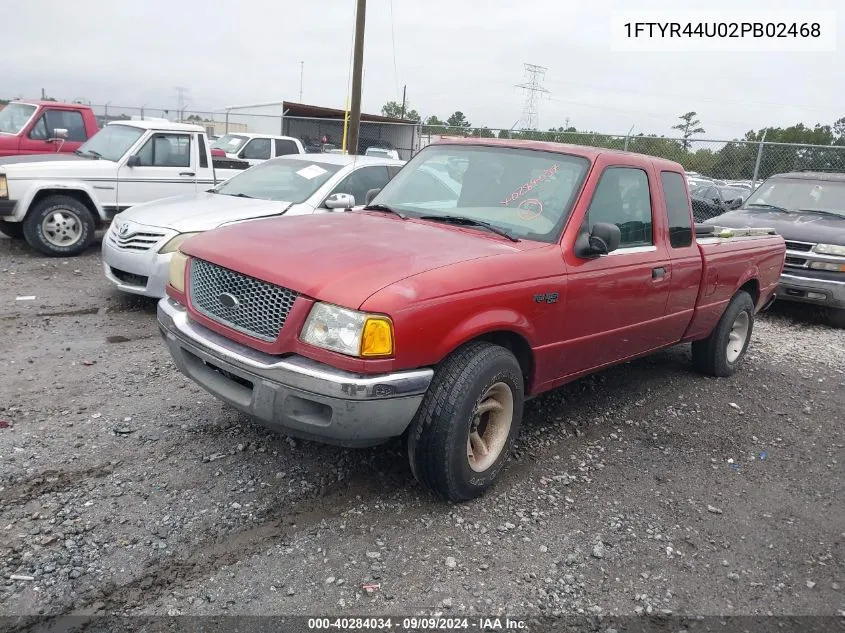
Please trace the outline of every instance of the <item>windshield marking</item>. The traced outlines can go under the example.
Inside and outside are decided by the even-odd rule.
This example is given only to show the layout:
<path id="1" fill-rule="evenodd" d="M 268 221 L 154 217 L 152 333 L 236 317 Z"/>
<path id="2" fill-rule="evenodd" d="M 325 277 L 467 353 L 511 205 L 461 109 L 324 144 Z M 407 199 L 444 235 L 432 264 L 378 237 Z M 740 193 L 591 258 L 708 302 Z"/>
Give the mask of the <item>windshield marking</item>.
<path id="1" fill-rule="evenodd" d="M 518 216 L 521 220 L 532 221 L 540 217 L 543 212 L 543 204 L 541 200 L 534 198 L 530 198 L 521 202 L 518 206 L 519 211 Z"/>
<path id="2" fill-rule="evenodd" d="M 524 184 L 503 200 L 500 203 L 506 206 L 529 192 L 542 182 L 554 176 L 559 171 L 559 164 L 555 163 L 554 165 L 546 170 L 540 175 Z"/>

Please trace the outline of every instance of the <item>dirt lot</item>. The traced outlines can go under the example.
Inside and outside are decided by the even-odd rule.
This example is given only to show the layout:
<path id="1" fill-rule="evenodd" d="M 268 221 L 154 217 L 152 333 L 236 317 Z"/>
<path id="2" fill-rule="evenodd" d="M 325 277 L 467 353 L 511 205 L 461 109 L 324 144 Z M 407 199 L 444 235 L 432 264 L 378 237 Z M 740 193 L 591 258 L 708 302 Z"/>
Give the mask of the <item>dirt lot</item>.
<path id="1" fill-rule="evenodd" d="M 87 613 L 156 614 L 410 614 L 415 613 L 540 615 L 739 614 L 845 615 L 845 431 L 845 334 L 782 307 L 758 320 L 744 370 L 730 379 L 708 379 L 692 372 L 686 346 L 610 370 L 530 402 L 517 455 L 498 486 L 487 497 L 461 506 L 437 503 L 414 483 L 400 444 L 364 450 L 346 450 L 283 438 L 252 424 L 176 372 L 156 329 L 154 302 L 118 296 L 102 277 L 97 245 L 82 257 L 65 260 L 38 257 L 24 243 L 0 239 L 0 394 L 0 615 Z"/>

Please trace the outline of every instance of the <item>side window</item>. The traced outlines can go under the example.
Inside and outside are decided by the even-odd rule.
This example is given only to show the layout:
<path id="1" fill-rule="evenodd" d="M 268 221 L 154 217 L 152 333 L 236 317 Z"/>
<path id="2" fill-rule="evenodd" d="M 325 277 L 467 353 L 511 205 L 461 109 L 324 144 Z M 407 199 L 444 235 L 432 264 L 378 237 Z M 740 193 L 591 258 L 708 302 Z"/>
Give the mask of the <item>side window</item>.
<path id="1" fill-rule="evenodd" d="M 189 135 L 177 134 L 155 134 L 148 140 L 137 154 L 141 160 L 141 166 L 166 167 L 190 167 L 191 139 Z"/>
<path id="2" fill-rule="evenodd" d="M 45 140 L 49 139 L 50 135 L 47 127 L 45 114 L 42 114 L 33 126 L 28 135 L 31 140 Z"/>
<path id="3" fill-rule="evenodd" d="M 271 157 L 271 139 L 265 138 L 258 138 L 250 141 L 243 150 L 240 156 L 245 159 L 266 160 Z"/>
<path id="4" fill-rule="evenodd" d="M 82 142 L 86 141 L 88 137 L 86 132 L 83 118 L 80 112 L 76 111 L 62 110 L 52 110 L 48 109 L 45 113 L 47 132 L 52 137 L 55 129 L 66 129 L 68 132 L 67 140 L 74 142 Z"/>
<path id="5" fill-rule="evenodd" d="M 299 149 L 297 145 L 294 141 L 285 139 L 275 139 L 275 155 L 280 156 L 299 153 Z"/>
<path id="6" fill-rule="evenodd" d="M 676 172 L 661 171 L 661 179 L 665 203 L 668 215 L 669 224 L 670 244 L 672 248 L 683 248 L 692 245 L 692 224 L 690 210 L 690 203 L 686 193 L 682 175 Z"/>
<path id="7" fill-rule="evenodd" d="M 396 176 L 397 172 L 398 173 L 401 168 L 401 166 L 397 165 L 388 165 L 387 168 L 389 176 L 391 179 Z"/>
<path id="8" fill-rule="evenodd" d="M 206 149 L 206 145 L 203 134 L 199 134 L 197 138 L 198 140 L 199 164 L 200 168 L 208 168 L 208 154 Z"/>
<path id="9" fill-rule="evenodd" d="M 602 222 L 615 224 L 620 228 L 621 234 L 620 248 L 653 245 L 652 212 L 647 173 L 641 169 L 625 167 L 610 167 L 605 170 L 601 177 L 587 213 L 588 224 L 590 228 L 596 223 Z"/>
<path id="10" fill-rule="evenodd" d="M 389 180 L 389 176 L 386 167 L 382 166 L 373 166 L 360 168 L 341 181 L 332 191 L 330 195 L 337 193 L 347 193 L 354 196 L 355 204 L 365 204 L 367 190 L 378 188 L 383 188 Z"/>

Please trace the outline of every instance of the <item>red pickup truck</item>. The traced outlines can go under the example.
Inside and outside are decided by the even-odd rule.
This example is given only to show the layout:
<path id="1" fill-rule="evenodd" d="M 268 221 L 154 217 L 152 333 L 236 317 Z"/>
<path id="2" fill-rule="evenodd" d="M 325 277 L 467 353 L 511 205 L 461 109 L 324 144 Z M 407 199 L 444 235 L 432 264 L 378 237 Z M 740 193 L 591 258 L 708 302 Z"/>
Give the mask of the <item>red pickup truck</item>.
<path id="1" fill-rule="evenodd" d="M 79 104 L 69 104 L 50 101 L 12 101 L 0 110 L 0 157 L 21 155 L 71 153 L 80 147 L 87 139 L 98 131 L 99 127 L 94 113 L 91 107 Z"/>
<path id="2" fill-rule="evenodd" d="M 370 191 L 366 207 L 339 213 L 253 221 L 219 229 L 185 240 L 173 257 L 167 295 L 158 305 L 158 324 L 178 368 L 205 389 L 273 429 L 294 436 L 350 446 L 368 446 L 405 434 L 413 475 L 437 495 L 455 502 L 476 497 L 491 485 L 505 463 L 520 426 L 524 400 L 590 373 L 682 342 L 692 342 L 692 364 L 709 375 L 728 376 L 738 368 L 749 343 L 756 313 L 772 302 L 786 252 L 783 238 L 763 229 L 745 236 L 695 224 L 682 165 L 657 158 L 601 149 L 540 142 L 468 139 L 430 145 L 420 152 L 380 192 Z M 467 166 L 457 178 L 447 168 L 455 160 Z"/>

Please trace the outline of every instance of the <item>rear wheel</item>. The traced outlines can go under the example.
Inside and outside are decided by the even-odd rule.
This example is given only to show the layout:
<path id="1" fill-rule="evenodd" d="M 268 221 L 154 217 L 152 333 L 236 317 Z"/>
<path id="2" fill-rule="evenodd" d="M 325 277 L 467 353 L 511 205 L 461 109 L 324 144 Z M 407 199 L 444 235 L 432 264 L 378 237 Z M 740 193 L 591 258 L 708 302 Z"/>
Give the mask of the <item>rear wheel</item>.
<path id="1" fill-rule="evenodd" d="M 508 349 L 488 343 L 475 342 L 458 349 L 439 366 L 417 415 L 409 430 L 408 449 L 411 468 L 418 481 L 441 498 L 453 501 L 465 501 L 481 495 L 492 485 L 506 463 L 520 426 L 524 399 L 524 388 L 522 372 L 518 361 Z"/>
<path id="2" fill-rule="evenodd" d="M 82 202 L 70 196 L 56 195 L 43 199 L 28 213 L 23 225 L 24 236 L 30 245 L 43 254 L 56 257 L 77 255 L 83 252 L 94 239 L 96 228 L 91 212 Z"/>
<path id="3" fill-rule="evenodd" d="M 14 222 L 0 221 L 0 233 L 1 233 L 13 239 L 22 239 L 24 236 L 22 223 L 18 222 Z"/>
<path id="4" fill-rule="evenodd" d="M 753 332 L 754 314 L 754 303 L 750 295 L 743 290 L 734 295 L 713 331 L 707 338 L 692 343 L 692 360 L 695 367 L 701 372 L 720 377 L 730 376 L 735 372 L 744 357 Z"/>

